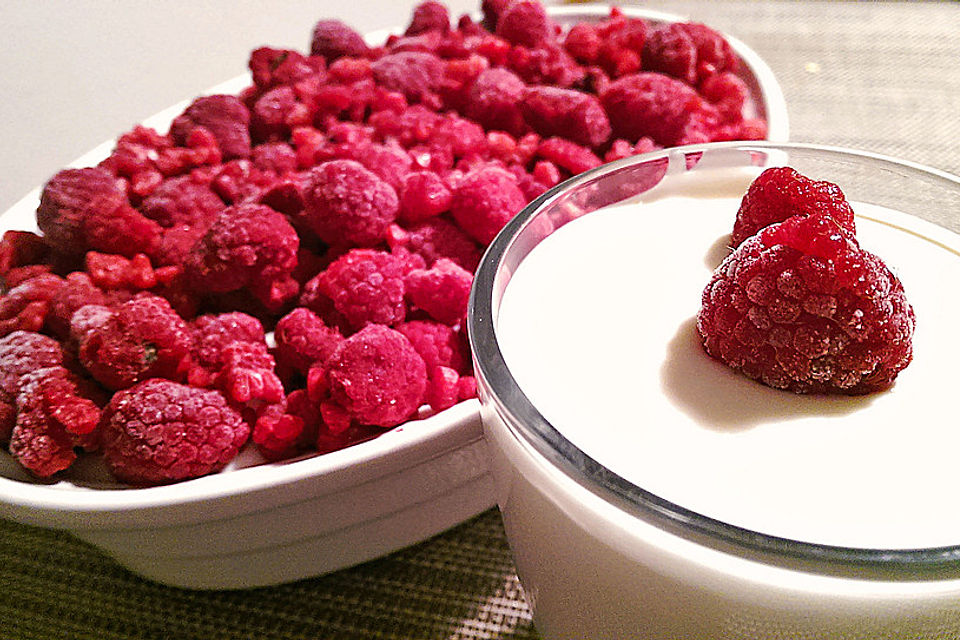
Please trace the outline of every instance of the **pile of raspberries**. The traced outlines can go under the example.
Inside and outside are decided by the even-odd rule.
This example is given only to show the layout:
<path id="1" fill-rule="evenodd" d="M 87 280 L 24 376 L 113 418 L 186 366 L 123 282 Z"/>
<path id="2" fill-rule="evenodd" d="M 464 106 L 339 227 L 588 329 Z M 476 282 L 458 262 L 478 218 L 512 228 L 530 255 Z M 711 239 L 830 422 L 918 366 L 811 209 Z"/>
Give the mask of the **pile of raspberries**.
<path id="1" fill-rule="evenodd" d="M 837 184 L 814 180 L 786 166 L 765 170 L 750 186 L 741 203 L 731 238 L 734 249 L 715 271 L 703 294 L 698 326 L 707 353 L 746 375 L 772 387 L 798 393 L 859 395 L 889 389 L 900 372 L 911 362 L 915 315 L 899 279 L 879 257 L 859 247 L 853 210 Z"/>
<path id="2" fill-rule="evenodd" d="M 441 411 L 476 394 L 464 324 L 472 276 L 484 247 L 524 205 L 553 185 L 604 162 L 675 144 L 765 137 L 765 122 L 743 117 L 749 91 L 736 74 L 739 61 L 722 35 L 700 24 L 653 25 L 612 10 L 608 18 L 562 31 L 535 0 L 484 0 L 482 23 L 463 16 L 453 26 L 445 6 L 429 0 L 417 6 L 406 32 L 374 47 L 338 20 L 321 20 L 313 30 L 309 54 L 263 47 L 249 56 L 252 85 L 237 95 L 200 96 L 175 118 L 166 134 L 139 125 L 119 138 L 112 153 L 96 167 L 62 170 L 46 183 L 36 215 L 40 234 L 9 230 L 0 243 L 0 440 L 30 473 L 44 478 L 68 468 L 81 451 L 99 451 L 118 480 L 137 485 L 168 483 L 221 470 L 250 439 L 268 460 L 340 449 L 427 413 Z"/>

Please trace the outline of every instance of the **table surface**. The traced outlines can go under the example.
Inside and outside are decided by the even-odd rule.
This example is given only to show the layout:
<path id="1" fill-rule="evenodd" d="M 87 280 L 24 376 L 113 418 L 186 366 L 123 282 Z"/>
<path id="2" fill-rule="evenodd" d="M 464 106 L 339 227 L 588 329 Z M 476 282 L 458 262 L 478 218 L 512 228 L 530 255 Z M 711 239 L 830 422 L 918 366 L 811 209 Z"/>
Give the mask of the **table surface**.
<path id="1" fill-rule="evenodd" d="M 361 566 L 288 585 L 244 591 L 196 592 L 162 586 L 134 576 L 91 547 L 63 533 L 0 521 L 0 637 L 134 639 L 172 638 L 353 639 L 538 639 L 516 575 L 498 514 L 494 509 L 427 542 Z M 413 2 L 383 3 L 372 12 L 370 2 L 292 0 L 282 3 L 177 0 L 161 3 L 122 3 L 103 0 L 57 1 L 41 3 L 15 2 L 5 7 L 1 61 L 0 135 L 5 143 L 0 205 L 2 211 L 77 156 L 156 111 L 243 71 L 249 49 L 265 44 L 303 49 L 314 20 L 335 15 L 364 30 L 405 23 Z M 782 85 L 788 105 L 792 140 L 851 147 L 899 157 L 960 175 L 960 2 L 823 2 L 720 0 L 644 1 L 643 6 L 680 13 L 736 35 L 766 59 Z M 474 1 L 448 1 L 454 13 L 474 9 Z"/>

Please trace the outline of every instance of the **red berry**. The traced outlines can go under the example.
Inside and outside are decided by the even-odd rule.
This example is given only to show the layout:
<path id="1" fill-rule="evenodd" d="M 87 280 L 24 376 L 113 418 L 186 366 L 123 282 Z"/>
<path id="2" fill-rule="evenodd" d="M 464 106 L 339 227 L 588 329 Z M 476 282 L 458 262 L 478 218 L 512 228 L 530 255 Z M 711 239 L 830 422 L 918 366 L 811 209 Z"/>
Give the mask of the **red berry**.
<path id="1" fill-rule="evenodd" d="M 126 388 L 148 378 L 159 377 L 174 379 L 182 377 L 181 365 L 191 349 L 191 336 L 186 324 L 163 298 L 150 294 L 141 294 L 116 307 L 106 321 L 84 334 L 79 345 L 79 357 L 83 365 L 98 382 L 113 390 Z"/>
<path id="2" fill-rule="evenodd" d="M 852 235 L 827 216 L 795 217 L 767 227 L 743 243 L 720 265 L 704 291 L 697 324 L 707 353 L 766 385 L 801 393 L 865 394 L 887 388 L 911 360 L 914 313 L 905 296 L 902 285 L 880 258 L 861 249 Z"/>
<path id="3" fill-rule="evenodd" d="M 703 24 L 695 23 L 671 23 L 660 27 L 650 33 L 643 49 L 643 63 L 645 69 L 666 73 L 691 85 L 695 85 L 714 74 L 725 71 L 736 71 L 739 65 L 739 61 L 732 48 L 721 34 Z"/>
<path id="4" fill-rule="evenodd" d="M 115 394 L 106 408 L 101 425 L 104 457 L 110 471 L 121 481 L 143 485 L 161 484 L 205 475 L 221 469 L 234 458 L 249 436 L 250 429 L 235 409 L 231 408 L 219 392 L 195 388 L 166 380 L 152 379 Z"/>
<path id="5" fill-rule="evenodd" d="M 471 172 L 462 180 L 455 190 L 451 213 L 457 224 L 473 238 L 484 245 L 489 244 L 504 225 L 526 205 L 526 199 L 517 185 L 515 178 L 505 170 L 490 167 Z"/>
<path id="6" fill-rule="evenodd" d="M 481 72 L 471 87 L 465 113 L 469 117 L 482 125 L 489 130 L 501 130 L 516 136 L 522 134 L 527 128 L 519 108 L 519 104 L 523 97 L 526 85 L 516 74 L 505 68 L 491 68 Z"/>
<path id="7" fill-rule="evenodd" d="M 410 418 L 420 406 L 424 398 L 427 376 L 423 360 L 402 333 L 380 325 L 370 325 L 343 342 L 330 359 L 325 368 L 332 400 L 348 412 L 350 416 L 361 424 L 383 427 L 392 427 Z"/>
<path id="8" fill-rule="evenodd" d="M 320 317 L 307 308 L 299 307 L 280 319 L 275 327 L 274 336 L 276 343 L 276 358 L 278 363 L 305 375 L 313 364 L 324 364 L 343 340 L 344 338 L 336 328 L 329 327 Z"/>
<path id="9" fill-rule="evenodd" d="M 382 242 L 388 225 L 396 219 L 399 205 L 396 193 L 391 186 L 357 162 L 350 160 L 336 160 L 321 164 L 306 174 L 304 182 L 304 208 L 300 216 L 301 221 L 323 241 L 330 245 L 341 247 L 346 246 L 370 247 Z"/>
<path id="10" fill-rule="evenodd" d="M 840 188 L 833 183 L 813 180 L 788 167 L 776 167 L 765 170 L 755 179 L 744 196 L 738 211 L 731 238 L 732 246 L 737 246 L 768 225 L 783 221 L 793 216 L 830 216 L 838 225 L 855 235 L 854 213 Z"/>
<path id="11" fill-rule="evenodd" d="M 313 31 L 311 45 L 311 55 L 323 56 L 329 62 L 343 56 L 362 57 L 368 52 L 368 47 L 360 34 L 339 20 L 328 19 L 317 22 Z"/>
<path id="12" fill-rule="evenodd" d="M 251 150 L 251 144 L 249 132 L 250 112 L 242 102 L 234 96 L 218 94 L 198 98 L 191 103 L 182 114 L 176 117 L 171 124 L 170 135 L 180 146 L 187 145 L 189 136 L 198 126 L 206 129 L 215 139 L 224 160 L 249 157 Z"/>
<path id="13" fill-rule="evenodd" d="M 63 353 L 59 343 L 52 338 L 38 333 L 22 331 L 16 331 L 0 339 L 0 445 L 8 441 L 16 419 L 16 401 L 21 389 L 23 377 L 35 370 L 62 365 Z"/>
<path id="14" fill-rule="evenodd" d="M 405 32 L 405 35 L 412 36 L 427 32 L 434 31 L 444 33 L 450 30 L 450 18 L 447 8 L 442 4 L 433 0 L 426 0 L 415 7 L 412 15 L 411 22 Z"/>
<path id="15" fill-rule="evenodd" d="M 465 318 L 472 280 L 472 274 L 447 258 L 439 258 L 430 269 L 419 269 L 411 271 L 406 277 L 406 290 L 413 307 L 421 309 L 433 318 L 448 325 L 455 325 Z"/>
<path id="16" fill-rule="evenodd" d="M 523 116 L 532 129 L 544 137 L 562 136 L 578 144 L 590 147 L 599 146 L 606 142 L 611 133 L 610 123 L 604 110 L 597 98 L 588 94 L 575 90 L 541 86 L 527 88 L 520 106 Z"/>
<path id="17" fill-rule="evenodd" d="M 515 0 L 508 4 L 496 23 L 496 35 L 516 45 L 521 45 L 529 47 L 536 47 L 551 38 L 553 34 L 553 26 L 542 4 L 537 0 Z"/>

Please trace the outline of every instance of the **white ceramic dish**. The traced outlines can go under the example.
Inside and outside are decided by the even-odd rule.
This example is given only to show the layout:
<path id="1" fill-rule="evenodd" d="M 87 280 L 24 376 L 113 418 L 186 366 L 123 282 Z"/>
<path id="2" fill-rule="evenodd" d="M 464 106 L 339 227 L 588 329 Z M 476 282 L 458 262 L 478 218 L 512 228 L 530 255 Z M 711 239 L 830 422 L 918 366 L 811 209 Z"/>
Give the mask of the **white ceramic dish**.
<path id="1" fill-rule="evenodd" d="M 431 537 L 495 505 L 487 452 L 482 437 L 477 401 L 468 401 L 424 420 L 409 423 L 376 439 L 337 452 L 266 465 L 249 451 L 222 473 L 165 487 L 124 488 L 108 480 L 96 466 L 81 467 L 66 480 L 40 484 L 28 477 L 6 453 L 0 454 L 0 516 L 33 525 L 63 529 L 97 546 L 136 573 L 167 584 L 191 588 L 242 588 L 269 585 L 318 575 L 372 559 Z M 781 90 L 768 66 L 751 49 L 730 37 L 731 43 L 744 62 L 741 74 L 757 97 L 754 114 L 768 118 L 770 140 L 786 140 L 788 128 L 786 108 Z M 34 214 L 40 194 L 37 188 L 0 217 L 1 229 L 35 229 Z M 610 8 L 602 5 L 549 8 L 554 18 L 562 24 L 605 18 Z M 172 119 L 189 104 L 185 100 L 142 122 L 164 132 Z M 69 165 L 91 167 L 109 154 L 115 142 L 110 139 Z M 237 93 L 249 84 L 249 76 L 241 75 L 202 93 Z M 681 19 L 664 13 L 628 8 L 626 14 L 659 22 Z M 368 34 L 369 42 L 382 42 L 388 31 Z"/>

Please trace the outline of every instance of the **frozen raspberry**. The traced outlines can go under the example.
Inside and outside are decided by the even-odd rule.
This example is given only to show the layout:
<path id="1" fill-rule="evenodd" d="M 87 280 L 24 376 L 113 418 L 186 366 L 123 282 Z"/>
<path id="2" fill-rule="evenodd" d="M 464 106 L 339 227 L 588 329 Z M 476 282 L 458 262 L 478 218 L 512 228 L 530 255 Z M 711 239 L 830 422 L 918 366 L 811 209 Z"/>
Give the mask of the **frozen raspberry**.
<path id="1" fill-rule="evenodd" d="M 131 207 L 122 188 L 115 177 L 103 168 L 85 168 L 81 169 L 66 169 L 56 174 L 44 187 L 37 213 L 37 225 L 43 233 L 45 241 L 56 251 L 68 256 L 80 256 L 89 249 L 130 256 L 139 253 L 150 253 L 160 233 L 160 227 Z"/>
<path id="2" fill-rule="evenodd" d="M 247 287 L 251 289 L 255 297 L 270 308 L 277 308 L 286 302 L 288 291 L 286 286 L 291 280 L 291 274 L 296 265 L 299 238 L 285 216 L 266 206 L 255 204 L 233 205 L 222 211 L 208 231 L 193 249 L 184 266 L 186 279 L 197 292 L 225 293 Z M 292 293 L 296 294 L 295 282 Z"/>
<path id="3" fill-rule="evenodd" d="M 405 336 L 397 331 L 380 325 L 370 325 L 344 341 L 331 357 L 325 368 L 332 400 L 348 412 L 350 416 L 361 424 L 383 427 L 391 427 L 401 423 L 414 415 L 424 399 L 427 377 L 424 362 Z"/>
<path id="4" fill-rule="evenodd" d="M 899 281 L 880 258 L 860 248 L 852 235 L 828 216 L 795 217 L 767 227 L 741 245 L 718 267 L 704 292 L 697 324 L 707 353 L 766 385 L 801 393 L 830 393 L 861 394 L 886 389 L 911 359 L 915 316 Z"/>
<path id="5" fill-rule="evenodd" d="M 162 379 L 152 379 L 115 394 L 106 408 L 101 423 L 104 457 L 110 471 L 121 481 L 139 485 L 157 485 L 201 476 L 220 470 L 234 458 L 248 438 L 250 429 L 240 416 L 217 391 L 199 389 Z"/>
<path id="6" fill-rule="evenodd" d="M 589 149 L 577 144 L 566 138 L 558 137 L 554 137 L 543 140 L 539 145 L 537 151 L 539 156 L 572 173 L 577 174 L 599 166 L 602 161 Z"/>
<path id="7" fill-rule="evenodd" d="M 494 31 L 497 23 L 500 17 L 513 0 L 481 0 L 481 10 L 483 14 L 483 24 L 489 31 Z"/>
<path id="8" fill-rule="evenodd" d="M 409 154 L 396 143 L 386 144 L 368 143 L 360 146 L 354 153 L 354 159 L 389 184 L 395 191 L 399 189 L 406 175 L 410 172 L 413 163 Z"/>
<path id="9" fill-rule="evenodd" d="M 144 199 L 139 208 L 143 215 L 166 228 L 180 225 L 199 226 L 209 226 L 217 215 L 225 206 L 222 200 L 205 184 L 196 182 L 189 176 L 180 176 L 164 180 L 151 195 Z"/>
<path id="10" fill-rule="evenodd" d="M 699 89 L 701 95 L 717 108 L 720 113 L 726 120 L 734 122 L 743 120 L 744 107 L 749 96 L 749 89 L 743 80 L 733 73 L 729 72 L 723 72 L 709 76 L 700 84 Z"/>
<path id="11" fill-rule="evenodd" d="M 406 30 L 404 35 L 411 36 L 431 31 L 436 31 L 444 33 L 450 30 L 450 18 L 447 8 L 442 4 L 433 0 L 428 0 L 416 6 L 413 12 L 410 24 Z"/>
<path id="12" fill-rule="evenodd" d="M 16 331 L 38 331 L 43 328 L 49 313 L 51 301 L 63 285 L 63 280 L 56 275 L 44 273 L 27 280 L 16 286 L 0 298 L 0 337 Z"/>
<path id="13" fill-rule="evenodd" d="M 498 130 L 505 131 L 515 136 L 520 135 L 527 129 L 519 107 L 527 85 L 512 71 L 502 68 L 491 68 L 480 73 L 471 88 L 465 114 L 489 130 Z"/>
<path id="14" fill-rule="evenodd" d="M 452 204 L 453 197 L 451 191 L 437 174 L 431 171 L 418 171 L 407 174 L 403 180 L 399 190 L 399 219 L 406 223 L 415 223 L 432 218 L 448 211 Z"/>
<path id="15" fill-rule="evenodd" d="M 428 370 L 428 380 L 425 395 L 425 401 L 433 411 L 438 412 L 451 407 L 459 401 L 459 385 L 460 375 L 454 370 L 447 367 L 438 366 Z"/>
<path id="16" fill-rule="evenodd" d="M 577 23 L 570 27 L 564 40 L 564 48 L 578 61 L 585 64 L 592 64 L 597 60 L 602 42 L 601 36 L 599 35 L 595 26 L 589 23 Z"/>
<path id="17" fill-rule="evenodd" d="M 833 183 L 813 180 L 788 167 L 774 167 L 766 170 L 755 179 L 744 196 L 737 214 L 731 239 L 732 246 L 737 246 L 768 225 L 783 221 L 793 216 L 829 216 L 840 226 L 855 235 L 854 213 L 840 188 Z"/>
<path id="18" fill-rule="evenodd" d="M 191 364 L 188 376 L 190 384 L 203 387 L 213 386 L 215 377 L 225 364 L 225 350 L 231 343 L 238 342 L 265 343 L 265 334 L 263 326 L 256 318 L 241 312 L 230 312 L 219 314 L 206 314 L 198 317 L 191 321 L 190 326 L 193 336 L 191 355 Z"/>
<path id="19" fill-rule="evenodd" d="M 251 150 L 251 142 L 249 133 L 250 113 L 248 109 L 238 98 L 228 95 L 217 94 L 198 98 L 191 103 L 182 114 L 176 117 L 171 124 L 170 135 L 181 146 L 187 144 L 189 134 L 197 127 L 202 127 L 211 133 L 218 144 L 223 160 L 249 157 Z"/>
<path id="20" fill-rule="evenodd" d="M 430 320 L 414 320 L 397 325 L 396 329 L 405 335 L 423 359 L 428 371 L 436 367 L 446 367 L 459 372 L 465 372 L 469 357 L 466 342 L 461 334 L 448 325 Z"/>
<path id="21" fill-rule="evenodd" d="M 168 284 L 182 273 L 179 267 L 169 266 L 154 269 L 148 257 L 140 253 L 130 259 L 118 255 L 106 254 L 90 251 L 85 258 L 85 267 L 92 283 L 99 288 L 108 291 L 123 289 L 133 291 L 152 289 L 161 284 Z"/>
<path id="22" fill-rule="evenodd" d="M 88 305 L 98 305 L 102 306 L 108 304 L 107 296 L 102 289 L 95 285 L 88 274 L 83 272 L 74 272 L 67 275 L 63 284 L 51 299 L 46 321 L 49 331 L 62 340 L 67 340 L 71 333 L 71 321 L 75 312 L 82 307 Z"/>
<path id="23" fill-rule="evenodd" d="M 337 160 L 324 163 L 306 174 L 304 186 L 304 209 L 301 215 L 302 223 L 330 246 L 374 246 L 382 242 L 388 225 L 396 219 L 398 208 L 398 198 L 393 188 L 357 162 L 349 160 Z"/>
<path id="24" fill-rule="evenodd" d="M 739 65 L 738 59 L 732 48 L 721 34 L 703 24 L 695 23 L 670 23 L 662 26 L 652 31 L 646 41 L 643 51 L 643 62 L 646 69 L 665 73 L 693 85 L 714 74 L 725 71 L 736 71 Z"/>
<path id="25" fill-rule="evenodd" d="M 544 137 L 562 136 L 578 144 L 593 147 L 603 144 L 611 135 L 610 123 L 604 110 L 597 98 L 579 91 L 542 86 L 528 88 L 520 105 L 521 113 L 532 129 Z"/>
<path id="26" fill-rule="evenodd" d="M 586 75 L 586 70 L 575 61 L 560 45 L 549 43 L 530 50 L 523 46 L 516 46 L 510 49 L 506 63 L 521 79 L 530 84 L 552 85 L 563 88 L 569 88 L 583 81 Z"/>
<path id="27" fill-rule="evenodd" d="M 250 120 L 250 134 L 254 142 L 274 141 L 282 139 L 289 133 L 288 119 L 291 113 L 299 103 L 294 88 L 289 86 L 279 86 L 269 90 L 258 98 L 251 109 Z"/>
<path id="28" fill-rule="evenodd" d="M 634 142 L 645 135 L 663 146 L 673 146 L 683 142 L 692 116 L 705 110 L 707 105 L 692 87 L 669 76 L 652 72 L 643 72 L 624 76 L 611 83 L 599 98 L 606 109 L 615 135 Z"/>
<path id="29" fill-rule="evenodd" d="M 299 389 L 292 392 L 280 403 L 273 404 L 265 408 L 258 416 L 253 429 L 252 438 L 258 449 L 267 459 L 276 460 L 284 458 L 311 447 L 316 439 L 320 420 L 319 410 L 308 398 L 305 390 Z"/>
<path id="30" fill-rule="evenodd" d="M 91 398 L 91 389 L 61 365 L 32 371 L 21 378 L 21 389 L 16 401 L 17 413 L 16 421 L 10 440 L 10 452 L 18 462 L 35 476 L 48 477 L 69 467 L 77 457 L 73 447 L 80 446 L 93 450 L 98 444 L 96 429 L 101 416 L 100 408 Z"/>
<path id="31" fill-rule="evenodd" d="M 297 170 L 297 161 L 295 152 L 291 146 L 284 142 L 269 142 L 258 145 L 253 149 L 251 158 L 255 167 L 260 170 L 270 172 L 282 177 Z"/>
<path id="32" fill-rule="evenodd" d="M 299 307 L 279 320 L 274 331 L 277 362 L 305 375 L 315 363 L 323 364 L 343 341 L 343 337 L 337 329 L 329 327 L 320 317 L 307 308 Z"/>
<path id="33" fill-rule="evenodd" d="M 265 343 L 241 341 L 234 341 L 226 346 L 221 355 L 223 365 L 218 373 L 214 383 L 230 401 L 240 404 L 258 406 L 263 403 L 277 403 L 284 397 L 282 384 L 276 372 L 276 364 Z"/>
<path id="34" fill-rule="evenodd" d="M 553 35 L 553 25 L 550 20 L 543 5 L 537 0 L 515 0 L 506 6 L 496 23 L 496 35 L 515 45 L 521 45 L 533 48 L 550 39 Z"/>
<path id="35" fill-rule="evenodd" d="M 41 236 L 27 231 L 9 230 L 4 232 L 0 244 L 0 275 L 5 276 L 12 269 L 30 265 L 36 265 L 43 261 L 47 256 L 49 248 Z"/>
<path id="36" fill-rule="evenodd" d="M 420 269 L 410 272 L 405 279 L 407 295 L 414 307 L 423 310 L 433 318 L 448 325 L 455 325 L 465 317 L 472 281 L 472 274 L 447 258 L 439 258 L 430 269 Z"/>
<path id="37" fill-rule="evenodd" d="M 343 56 L 362 57 L 368 52 L 368 48 L 361 35 L 339 20 L 328 19 L 317 22 L 313 31 L 311 45 L 311 54 L 325 57 L 328 63 Z"/>
<path id="38" fill-rule="evenodd" d="M 131 300 L 116 307 L 107 321 L 84 335 L 79 346 L 79 357 L 82 364 L 95 379 L 108 388 L 115 390 L 126 388 L 148 378 L 159 377 L 174 379 L 182 377 L 182 365 L 191 348 L 191 337 L 186 324 L 163 298 L 150 294 L 139 294 Z"/>
<path id="39" fill-rule="evenodd" d="M 410 101 L 419 101 L 438 89 L 444 76 L 444 65 L 441 59 L 430 53 L 411 51 L 405 51 L 384 56 L 372 63 L 373 77 L 379 86 L 402 93 Z"/>
<path id="40" fill-rule="evenodd" d="M 455 221 L 473 238 L 484 245 L 489 244 L 504 225 L 526 205 L 527 201 L 517 185 L 515 178 L 506 171 L 490 167 L 473 172 L 464 177 L 455 190 L 451 213 Z"/>
<path id="41" fill-rule="evenodd" d="M 22 378 L 32 371 L 60 365 L 63 361 L 63 355 L 59 342 L 49 337 L 35 332 L 16 331 L 0 339 L 0 445 L 8 442 L 16 417 L 16 401 L 22 385 Z"/>
<path id="42" fill-rule="evenodd" d="M 265 90 L 277 85 L 290 85 L 303 78 L 322 71 L 323 67 L 322 61 L 317 58 L 307 58 L 297 51 L 274 49 L 267 47 L 262 47 L 252 51 L 250 56 L 248 65 L 255 85 L 261 89 Z"/>
<path id="43" fill-rule="evenodd" d="M 352 330 L 358 330 L 371 323 L 393 325 L 403 321 L 406 313 L 404 280 L 405 272 L 403 262 L 394 255 L 382 251 L 367 249 L 353 249 L 340 257 L 304 287 L 301 303 L 329 321 L 326 306 L 332 303 L 333 308 Z"/>

